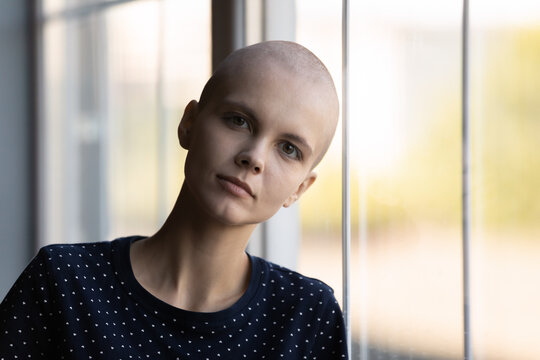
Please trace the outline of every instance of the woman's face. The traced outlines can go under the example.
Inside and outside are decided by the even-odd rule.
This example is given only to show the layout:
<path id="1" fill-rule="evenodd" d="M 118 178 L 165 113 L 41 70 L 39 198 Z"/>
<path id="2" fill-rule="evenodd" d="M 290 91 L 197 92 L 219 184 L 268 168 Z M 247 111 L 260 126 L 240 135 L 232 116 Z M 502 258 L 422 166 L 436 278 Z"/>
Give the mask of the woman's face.
<path id="1" fill-rule="evenodd" d="M 267 220 L 282 206 L 289 206 L 312 184 L 316 176 L 311 170 L 314 162 L 323 150 L 328 134 L 327 118 L 329 111 L 317 85 L 310 86 L 302 79 L 272 64 L 268 64 L 257 69 L 245 71 L 219 88 L 201 109 L 194 101 L 188 106 L 180 127 L 189 132 L 182 145 L 188 149 L 185 167 L 185 180 L 188 188 L 205 212 L 225 223 L 232 225 L 254 224 Z"/>

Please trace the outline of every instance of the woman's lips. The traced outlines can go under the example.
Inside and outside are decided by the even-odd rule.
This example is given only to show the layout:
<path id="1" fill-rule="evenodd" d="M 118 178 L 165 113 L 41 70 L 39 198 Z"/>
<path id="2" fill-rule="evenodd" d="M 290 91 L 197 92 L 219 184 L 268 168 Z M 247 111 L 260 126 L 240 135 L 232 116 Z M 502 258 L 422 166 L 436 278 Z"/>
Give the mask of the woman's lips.
<path id="1" fill-rule="evenodd" d="M 218 180 L 224 189 L 233 194 L 242 197 L 254 197 L 252 190 L 248 184 L 234 177 L 227 176 L 223 175 L 217 175 Z"/>

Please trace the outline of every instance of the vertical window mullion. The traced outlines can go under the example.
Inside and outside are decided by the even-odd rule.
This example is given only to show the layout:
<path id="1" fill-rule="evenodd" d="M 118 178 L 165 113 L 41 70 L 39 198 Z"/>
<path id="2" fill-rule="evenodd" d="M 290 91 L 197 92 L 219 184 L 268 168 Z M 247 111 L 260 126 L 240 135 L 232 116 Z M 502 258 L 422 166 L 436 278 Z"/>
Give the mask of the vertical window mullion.
<path id="1" fill-rule="evenodd" d="M 471 343 L 470 320 L 470 287 L 469 283 L 470 275 L 469 271 L 470 267 L 470 245 L 471 223 L 470 215 L 471 213 L 471 178 L 470 163 L 471 155 L 470 132 L 469 109 L 469 63 L 468 59 L 469 53 L 469 5 L 468 0 L 463 0 L 463 7 L 462 30 L 462 212 L 463 272 L 463 302 L 464 360 L 473 360 Z"/>
<path id="2" fill-rule="evenodd" d="M 350 250 L 351 236 L 350 213 L 350 180 L 349 157 L 349 135 L 348 126 L 349 104 L 348 100 L 349 90 L 349 0 L 343 0 L 342 7 L 342 244 L 343 288 L 343 302 L 342 307 L 345 319 L 347 338 L 347 342 L 349 357 L 351 354 L 350 288 Z"/>

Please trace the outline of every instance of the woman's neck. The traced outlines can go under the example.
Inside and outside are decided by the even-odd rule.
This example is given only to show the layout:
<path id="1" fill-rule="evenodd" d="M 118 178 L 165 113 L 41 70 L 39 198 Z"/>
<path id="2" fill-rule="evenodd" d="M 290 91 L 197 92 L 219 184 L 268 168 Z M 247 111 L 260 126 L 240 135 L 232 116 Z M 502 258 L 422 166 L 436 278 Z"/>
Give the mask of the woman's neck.
<path id="1" fill-rule="evenodd" d="M 245 248 L 255 225 L 235 226 L 220 223 L 192 206 L 183 189 L 171 214 L 161 229 L 154 235 L 146 239 L 136 242 L 132 245 L 130 253 L 133 271 L 136 278 L 143 287 L 158 298 L 172 305 L 186 310 L 202 312 L 212 312 L 222 310 L 229 307 L 237 301 L 247 289 L 250 276 L 250 264 Z"/>

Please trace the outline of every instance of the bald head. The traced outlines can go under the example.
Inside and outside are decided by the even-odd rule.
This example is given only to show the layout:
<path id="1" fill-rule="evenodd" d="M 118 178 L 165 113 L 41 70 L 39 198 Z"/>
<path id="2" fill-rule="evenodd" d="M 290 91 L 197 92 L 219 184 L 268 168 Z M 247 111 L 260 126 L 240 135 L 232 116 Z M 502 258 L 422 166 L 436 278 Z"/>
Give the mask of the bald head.
<path id="1" fill-rule="evenodd" d="M 339 105 L 336 90 L 331 75 L 323 63 L 313 53 L 303 46 L 293 42 L 283 41 L 268 41 L 246 47 L 233 52 L 217 66 L 214 73 L 205 86 L 200 98 L 199 105 L 202 109 L 215 97 L 220 95 L 222 91 L 240 78 L 254 82 L 259 81 L 257 74 L 263 71 L 273 73 L 275 78 L 282 76 L 293 77 L 300 80 L 303 88 L 287 89 L 284 84 L 283 92 L 291 92 L 291 96 L 301 97 L 308 93 L 317 100 L 315 101 L 324 115 L 325 121 L 323 132 L 324 136 L 313 163 L 313 168 L 318 164 L 326 152 L 334 135 L 339 113 Z M 310 126 L 308 121 L 305 126 Z"/>

